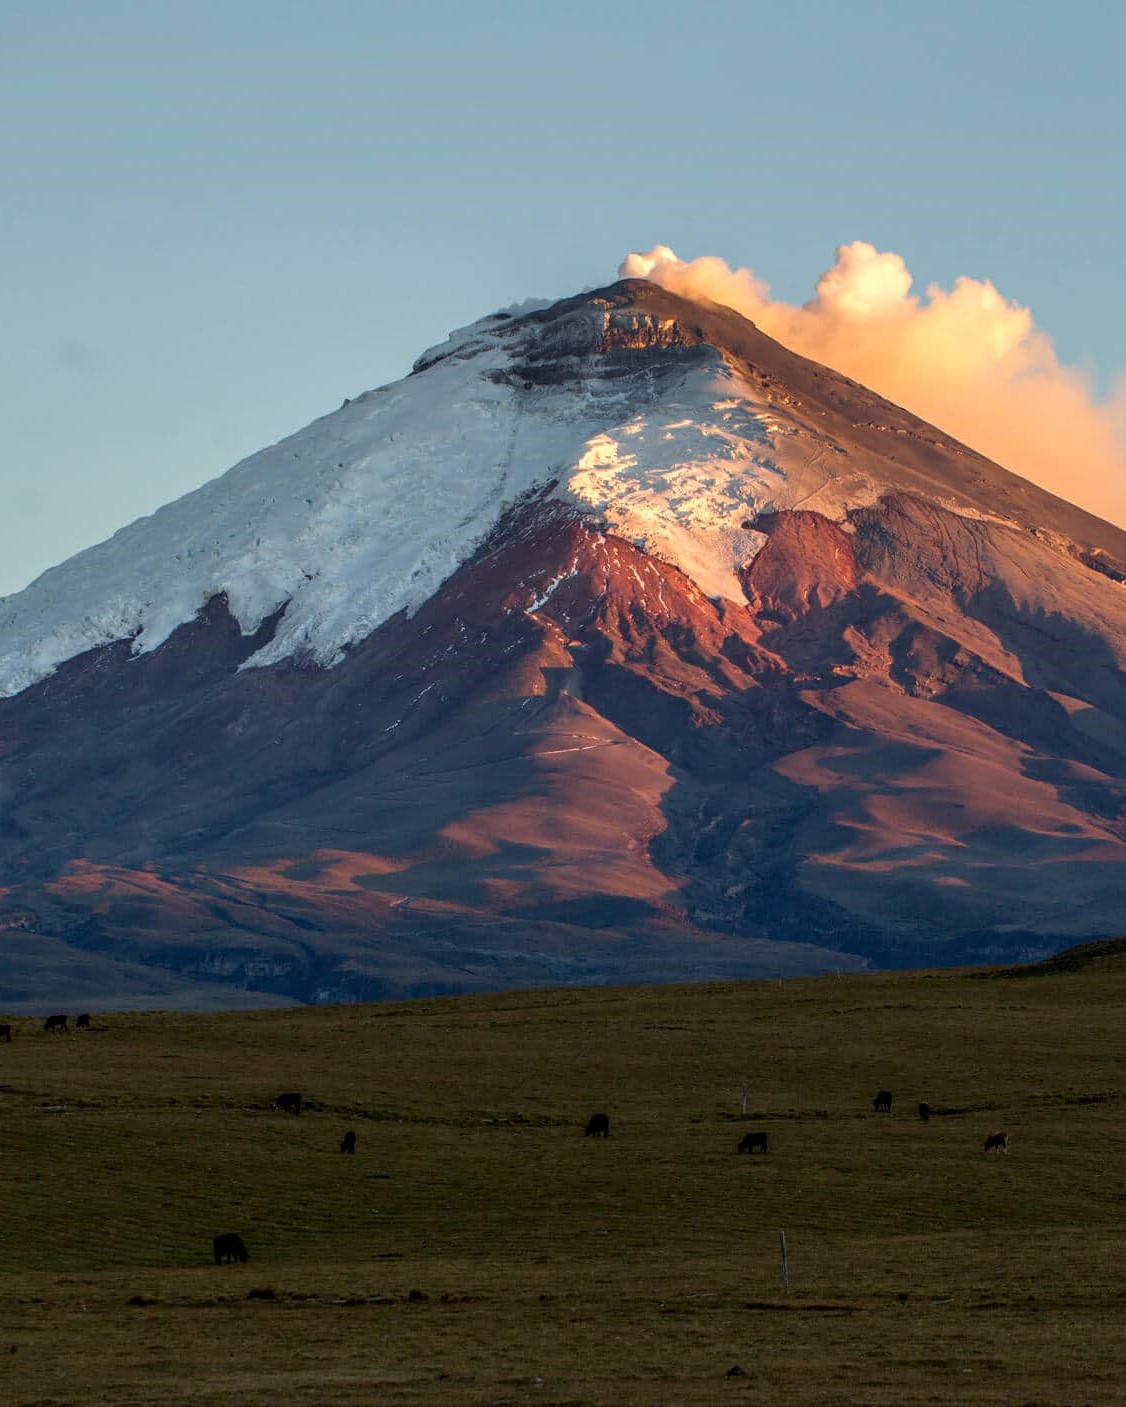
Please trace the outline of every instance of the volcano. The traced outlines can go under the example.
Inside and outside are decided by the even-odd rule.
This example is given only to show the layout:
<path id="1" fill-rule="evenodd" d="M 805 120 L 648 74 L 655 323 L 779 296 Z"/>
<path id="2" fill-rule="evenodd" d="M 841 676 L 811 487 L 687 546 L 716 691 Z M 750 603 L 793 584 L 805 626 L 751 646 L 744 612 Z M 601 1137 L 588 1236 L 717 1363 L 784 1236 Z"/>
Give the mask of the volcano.
<path id="1" fill-rule="evenodd" d="M 1126 898 L 1126 534 L 1007 471 L 847 378 L 789 352 L 736 313 L 630 280 L 543 307 L 489 316 L 422 355 L 405 380 L 359 397 L 0 602 L 0 1007 L 214 1005 L 368 999 L 543 984 L 715 980 L 845 969 L 1033 959 L 1080 940 L 1120 934 Z"/>

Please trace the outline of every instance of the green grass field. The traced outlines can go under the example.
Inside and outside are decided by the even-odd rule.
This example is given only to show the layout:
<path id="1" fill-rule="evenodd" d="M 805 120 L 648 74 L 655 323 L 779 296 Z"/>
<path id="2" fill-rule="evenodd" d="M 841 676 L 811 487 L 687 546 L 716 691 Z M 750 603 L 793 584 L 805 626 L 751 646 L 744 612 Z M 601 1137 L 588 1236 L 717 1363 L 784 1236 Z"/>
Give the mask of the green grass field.
<path id="1" fill-rule="evenodd" d="M 155 1014 L 95 1017 L 94 1030 L 47 1036 L 38 1022 L 15 1019 L 13 1043 L 0 1046 L 0 1400 L 6 1403 L 493 1404 L 925 1403 L 1100 1404 L 1126 1401 L 1126 958 L 1114 954 L 1025 976 L 951 971 L 696 987 L 541 991 L 414 1003 L 185 1016 Z M 210 1239 L 228 1229 L 244 1236 L 249 1265 L 214 1267 Z M 295 1119 L 269 1109 L 278 1092 L 298 1089 L 314 1106 Z M 581 1128 L 595 1109 L 610 1113 L 610 1139 L 584 1139 Z M 769 1133 L 767 1157 L 735 1154 L 747 1129 Z M 983 1155 L 990 1129 L 1009 1132 L 1009 1156 Z M 871 1112 L 879 1087 L 896 1093 L 891 1117 Z M 780 1282 L 779 1231 L 788 1239 L 790 1290 Z M 358 1132 L 356 1157 L 337 1152 L 346 1128 Z M 936 1111 L 924 1125 L 914 1111 L 922 1098 Z"/>

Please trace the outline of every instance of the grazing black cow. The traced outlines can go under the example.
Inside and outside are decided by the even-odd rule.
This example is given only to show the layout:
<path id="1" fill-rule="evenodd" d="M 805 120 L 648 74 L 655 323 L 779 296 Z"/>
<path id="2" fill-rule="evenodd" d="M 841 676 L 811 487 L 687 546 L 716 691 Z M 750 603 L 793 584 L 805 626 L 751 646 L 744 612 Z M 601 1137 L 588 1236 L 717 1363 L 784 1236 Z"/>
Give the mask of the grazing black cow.
<path id="1" fill-rule="evenodd" d="M 609 1137 L 609 1119 L 606 1113 L 596 1113 L 591 1116 L 586 1125 L 584 1137 Z"/>
<path id="2" fill-rule="evenodd" d="M 1003 1131 L 997 1131 L 987 1134 L 984 1144 L 984 1152 L 998 1152 L 1007 1154 L 1008 1148 L 1008 1142 L 1007 1133 Z"/>
<path id="3" fill-rule="evenodd" d="M 345 1134 L 340 1144 L 340 1152 L 343 1154 L 354 1154 L 356 1147 L 356 1135 L 354 1131 L 349 1130 Z"/>
<path id="4" fill-rule="evenodd" d="M 0 1027 L 0 1041 L 10 1043 L 11 1041 L 11 1028 L 10 1024 L 2 1024 Z"/>
<path id="5" fill-rule="evenodd" d="M 216 1265 L 227 1263 L 246 1263 L 249 1259 L 248 1251 L 241 1237 L 234 1233 L 224 1233 L 215 1237 L 213 1241 L 214 1260 Z"/>
<path id="6" fill-rule="evenodd" d="M 930 1107 L 928 1102 L 924 1101 L 919 1103 L 918 1107 L 919 1119 L 925 1122 L 929 1120 L 930 1114 Z"/>
<path id="7" fill-rule="evenodd" d="M 875 1112 L 885 1112 L 890 1114 L 893 1095 L 889 1090 L 880 1090 L 875 1097 L 873 1101 L 873 1107 Z"/>
<path id="8" fill-rule="evenodd" d="M 47 1017 L 44 1023 L 44 1031 L 49 1032 L 68 1031 L 67 1015 L 63 1014 L 54 1014 Z"/>
<path id="9" fill-rule="evenodd" d="M 76 1029 L 90 1029 L 90 1015 L 87 1013 L 82 1013 L 76 1017 Z"/>
<path id="10" fill-rule="evenodd" d="M 299 1116 L 302 1108 L 302 1097 L 300 1093 L 281 1093 L 273 1102 L 272 1109 L 276 1112 L 292 1113 Z"/>
<path id="11" fill-rule="evenodd" d="M 738 1153 L 752 1154 L 759 1151 L 766 1156 L 768 1141 L 766 1132 L 747 1132 L 738 1145 Z"/>

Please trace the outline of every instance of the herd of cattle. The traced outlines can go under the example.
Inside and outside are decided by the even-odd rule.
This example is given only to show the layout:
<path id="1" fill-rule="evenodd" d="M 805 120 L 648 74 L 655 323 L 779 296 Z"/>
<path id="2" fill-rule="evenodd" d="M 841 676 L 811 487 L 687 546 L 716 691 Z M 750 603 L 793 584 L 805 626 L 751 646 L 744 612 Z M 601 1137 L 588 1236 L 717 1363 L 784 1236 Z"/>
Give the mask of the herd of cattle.
<path id="1" fill-rule="evenodd" d="M 234 1233 L 224 1233 L 214 1238 L 213 1249 L 215 1264 L 248 1262 L 250 1256 L 241 1237 Z M 753 1131 L 745 1134 L 738 1144 L 737 1153 L 758 1154 L 767 1155 L 768 1139 L 765 1131 Z M 300 1116 L 304 1101 L 299 1092 L 283 1092 L 276 1097 L 271 1106 L 273 1111 Z M 608 1138 L 610 1131 L 609 1116 L 604 1112 L 596 1112 L 589 1117 L 584 1129 L 584 1137 Z M 1008 1152 L 1007 1134 L 1001 1131 L 988 1134 L 985 1140 L 984 1152 Z M 889 1090 L 879 1090 L 873 1101 L 874 1112 L 890 1114 L 893 1096 Z M 339 1145 L 341 1154 L 354 1154 L 356 1147 L 356 1133 L 350 1129 L 344 1135 Z M 929 1104 L 923 1102 L 918 1105 L 919 1117 L 926 1122 L 930 1115 Z"/>
<path id="2" fill-rule="evenodd" d="M 235 1233 L 222 1233 L 213 1239 L 214 1264 L 246 1263 L 250 1257 L 242 1237 Z M 768 1139 L 765 1131 L 746 1132 L 736 1148 L 739 1154 L 768 1154 Z M 272 1111 L 300 1117 L 304 1102 L 299 1092 L 283 1092 L 273 1100 Z M 608 1138 L 610 1131 L 609 1116 L 603 1112 L 595 1112 L 587 1121 L 584 1131 L 585 1137 Z M 1008 1153 L 1008 1136 L 1005 1131 L 992 1131 L 985 1137 L 983 1152 Z M 882 1088 L 872 1100 L 874 1113 L 891 1113 L 893 1093 Z M 68 1031 L 67 1014 L 52 1014 L 43 1023 L 43 1031 L 55 1033 Z M 356 1132 L 349 1129 L 340 1141 L 339 1152 L 351 1156 L 356 1150 Z M 75 1029 L 90 1029 L 90 1015 L 82 1012 L 75 1020 Z M 11 1024 L 0 1024 L 0 1042 L 10 1043 L 12 1038 Z M 919 1119 L 925 1122 L 930 1118 L 930 1105 L 921 1101 L 917 1106 Z"/>
<path id="3" fill-rule="evenodd" d="M 43 1031 L 51 1033 L 66 1032 L 69 1028 L 67 1015 L 60 1013 L 48 1016 L 43 1022 Z M 91 1018 L 88 1012 L 77 1015 L 75 1022 L 76 1029 L 91 1029 Z M 0 1024 L 0 1043 L 10 1043 L 12 1039 L 12 1028 L 10 1023 Z"/>
<path id="4" fill-rule="evenodd" d="M 987 1153 L 993 1152 L 1008 1153 L 1008 1134 L 1004 1131 L 993 1131 L 986 1136 L 983 1151 Z M 873 1112 L 890 1114 L 893 1096 L 891 1090 L 879 1090 L 873 1100 Z M 921 1101 L 917 1107 L 919 1119 L 924 1122 L 929 1121 L 931 1112 L 929 1102 Z M 766 1153 L 765 1135 L 762 1135 L 761 1151 Z M 740 1146 L 739 1151 L 754 1151 Z"/>

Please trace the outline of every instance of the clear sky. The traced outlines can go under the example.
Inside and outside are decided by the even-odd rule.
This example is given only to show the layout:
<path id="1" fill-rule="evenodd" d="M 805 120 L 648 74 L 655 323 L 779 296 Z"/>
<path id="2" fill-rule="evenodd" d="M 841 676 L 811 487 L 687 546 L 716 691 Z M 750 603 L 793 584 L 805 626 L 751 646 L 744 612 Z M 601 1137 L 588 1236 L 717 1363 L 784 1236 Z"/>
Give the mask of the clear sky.
<path id="1" fill-rule="evenodd" d="M 0 0 L 0 595 L 365 389 L 404 374 L 418 351 L 496 306 L 610 281 L 626 252 L 666 242 L 685 258 L 712 253 L 752 268 L 781 298 L 801 303 L 841 242 L 862 239 L 903 256 L 920 287 L 972 274 L 1029 307 L 1064 361 L 1088 369 L 1104 389 L 1126 371 L 1126 83 L 1126 5 L 1089 0 L 916 3 L 635 3 L 631 0 L 399 4 L 391 0 Z"/>

